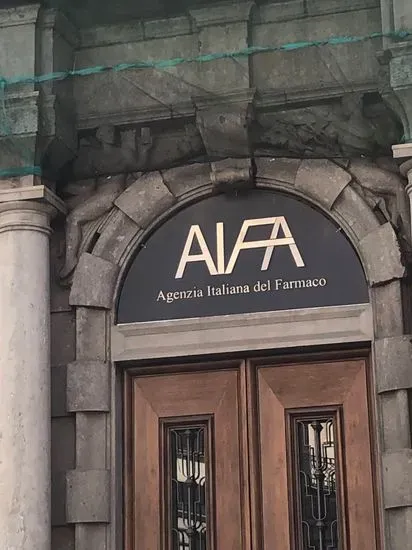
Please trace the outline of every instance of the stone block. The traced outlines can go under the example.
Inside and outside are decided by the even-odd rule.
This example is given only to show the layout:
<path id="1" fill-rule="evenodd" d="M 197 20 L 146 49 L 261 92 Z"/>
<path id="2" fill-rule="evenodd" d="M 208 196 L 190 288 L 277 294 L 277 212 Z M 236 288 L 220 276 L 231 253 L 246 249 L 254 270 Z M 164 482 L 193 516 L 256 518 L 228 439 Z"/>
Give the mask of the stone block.
<path id="1" fill-rule="evenodd" d="M 202 7 L 189 10 L 190 15 L 193 18 L 198 29 L 208 26 L 225 25 L 242 21 L 247 22 L 249 19 L 251 10 L 254 5 L 254 1 L 242 1 L 244 2 L 230 3 L 224 3 L 218 4 L 212 9 L 209 7 Z"/>
<path id="2" fill-rule="evenodd" d="M 408 391 L 404 390 L 383 393 L 379 398 L 380 408 L 380 414 L 381 430 L 383 446 L 383 451 L 392 451 L 411 447 L 411 433 L 409 413 L 409 400 Z"/>
<path id="3" fill-rule="evenodd" d="M 265 179 L 274 180 L 294 185 L 296 177 L 301 161 L 300 159 L 284 158 L 267 158 L 261 157 L 255 159 L 257 170 L 257 179 Z"/>
<path id="4" fill-rule="evenodd" d="M 67 365 L 55 367 L 51 368 L 51 414 L 52 418 L 63 417 L 67 415 L 66 399 L 67 377 Z"/>
<path id="5" fill-rule="evenodd" d="M 65 312 L 55 312 L 51 314 L 51 363 L 52 367 L 66 365 L 75 359 L 76 351 L 76 338 L 75 315 L 73 311 L 67 311 Z"/>
<path id="6" fill-rule="evenodd" d="M 1 10 L 0 42 L 2 46 L 0 49 L 0 65 L 2 68 L 2 76 L 7 78 L 16 77 L 23 75 L 33 75 L 35 71 L 35 57 L 36 51 L 35 47 L 36 25 L 40 4 L 31 5 L 22 5 L 18 6 L 15 4 L 13 8 Z"/>
<path id="7" fill-rule="evenodd" d="M 108 348 L 106 323 L 107 312 L 103 310 L 80 307 L 76 309 L 76 328 L 77 334 L 76 343 L 77 347 L 76 354 L 77 360 L 96 360 L 105 361 L 107 357 L 107 346 Z"/>
<path id="8" fill-rule="evenodd" d="M 66 472 L 52 472 L 51 477 L 51 524 L 53 527 L 58 526 L 63 526 L 67 524 L 66 511 L 66 496 L 67 492 L 66 487 Z"/>
<path id="9" fill-rule="evenodd" d="M 278 90 L 277 101 L 283 105 L 286 97 L 297 102 L 304 100 L 313 102 L 315 93 L 318 97 L 331 97 L 331 91 L 336 84 L 333 73 L 328 65 L 314 62 L 313 51 L 309 48 L 303 48 L 292 51 L 277 51 L 273 53 L 265 53 L 254 57 L 251 67 L 253 85 L 260 90 Z M 326 36 L 334 36 L 339 35 L 344 27 L 340 25 L 340 21 L 334 21 L 331 31 L 327 30 L 331 16 L 322 18 L 315 17 L 311 18 L 304 17 L 299 20 L 291 21 L 287 24 L 280 22 L 259 25 L 254 27 L 254 46 L 269 46 L 291 43 L 298 41 L 309 33 L 313 40 L 322 39 Z M 361 43 L 355 43 L 341 47 L 323 45 L 322 50 L 323 55 L 333 55 L 337 63 L 346 73 L 351 75 L 351 82 L 363 82 L 377 78 L 378 64 L 374 57 L 374 46 L 372 41 Z M 364 10 L 365 17 L 352 17 L 343 23 L 351 35 L 359 31 L 362 35 L 375 31 L 380 22 L 378 17 L 372 17 L 368 11 Z M 353 59 L 358 60 L 354 66 Z M 359 21 L 355 26 L 354 20 Z"/>
<path id="10" fill-rule="evenodd" d="M 375 287 L 371 289 L 371 297 L 374 308 L 375 338 L 381 338 L 396 336 L 400 336 L 404 334 L 403 312 L 402 301 L 402 292 L 401 281 L 397 280 L 388 284 Z"/>
<path id="11" fill-rule="evenodd" d="M 67 485 L 67 523 L 108 523 L 110 520 L 110 474 L 109 470 L 73 470 L 66 473 Z"/>
<path id="12" fill-rule="evenodd" d="M 312 0 L 307 7 L 307 14 L 311 16 L 323 14 L 328 13 L 335 13 L 338 11 L 344 11 L 364 9 L 370 7 L 376 7 L 376 0 Z"/>
<path id="13" fill-rule="evenodd" d="M 259 11 L 256 12 L 254 18 L 254 22 L 260 24 L 287 20 L 305 16 L 305 0 L 289 0 L 281 4 L 275 3 L 264 4 L 259 6 Z"/>
<path id="14" fill-rule="evenodd" d="M 51 534 L 51 550 L 75 550 L 75 533 L 74 526 L 62 526 L 60 527 L 53 527 Z"/>
<path id="15" fill-rule="evenodd" d="M 211 168 L 209 163 L 196 163 L 171 169 L 161 172 L 165 183 L 174 196 L 179 198 L 184 195 L 201 187 L 206 186 L 211 183 L 210 176 Z"/>
<path id="16" fill-rule="evenodd" d="M 328 209 L 331 209 L 336 200 L 351 180 L 351 175 L 339 166 L 328 160 L 324 159 L 310 159 L 302 161 L 297 172 L 295 183 L 295 187 L 309 196 L 313 198 Z"/>
<path id="17" fill-rule="evenodd" d="M 75 422 L 74 416 L 52 419 L 51 428 L 51 466 L 53 472 L 64 472 L 75 468 L 76 462 L 76 445 Z"/>
<path id="18" fill-rule="evenodd" d="M 107 550 L 107 524 L 80 524 L 76 526 L 76 534 L 75 538 L 76 544 L 76 550 Z"/>
<path id="19" fill-rule="evenodd" d="M 74 275 L 72 287 L 70 295 L 70 305 L 75 306 L 84 306 L 111 309 L 112 305 L 113 294 L 119 269 L 116 265 L 103 259 L 88 253 L 83 253 L 80 258 Z"/>
<path id="20" fill-rule="evenodd" d="M 71 412 L 104 412 L 110 410 L 110 363 L 99 361 L 78 361 L 68 365 L 67 374 L 67 409 Z"/>
<path id="21" fill-rule="evenodd" d="M 411 550 L 412 516 L 412 507 L 402 507 L 400 508 L 394 508 L 386 511 L 386 517 L 387 523 L 386 536 L 386 548 L 389 550 Z"/>
<path id="22" fill-rule="evenodd" d="M 359 241 L 368 234 L 376 230 L 380 227 L 380 223 L 375 215 L 360 195 L 348 184 L 343 190 L 336 200 L 333 206 L 332 211 L 337 213 L 344 222 L 355 238 Z"/>
<path id="23" fill-rule="evenodd" d="M 164 38 L 168 36 L 176 36 L 190 34 L 191 30 L 191 22 L 189 17 L 183 16 L 185 17 L 177 17 L 171 18 L 150 20 L 144 21 L 144 35 L 146 40 L 157 38 Z"/>
<path id="24" fill-rule="evenodd" d="M 145 228 L 154 219 L 162 213 L 175 202 L 175 198 L 170 192 L 164 183 L 160 172 L 151 172 L 143 175 L 139 178 L 125 190 L 115 202 L 115 205 L 128 216 L 140 227 Z"/>
<path id="25" fill-rule="evenodd" d="M 80 51 L 85 52 L 90 48 L 101 48 L 105 46 L 115 45 L 120 43 L 124 44 L 133 43 L 144 40 L 144 22 L 135 20 L 132 22 L 100 26 L 96 26 L 78 29 L 79 33 Z"/>
<path id="26" fill-rule="evenodd" d="M 410 0 L 397 0 L 393 2 L 394 18 L 395 28 L 397 31 L 401 30 L 403 31 L 412 29 L 412 10 Z"/>
<path id="27" fill-rule="evenodd" d="M 383 392 L 395 390 L 412 388 L 412 335 L 401 336 L 378 339 L 375 342 L 375 353 L 376 379 L 378 392 Z"/>
<path id="28" fill-rule="evenodd" d="M 405 268 L 402 263 L 401 254 L 397 238 L 392 226 L 389 222 L 379 226 L 376 230 L 362 238 L 359 244 L 360 248 L 360 253 L 363 260 L 366 271 L 367 277 L 371 286 L 377 285 L 394 280 L 403 278 L 405 274 Z"/>
<path id="29" fill-rule="evenodd" d="M 404 449 L 391 452 L 383 453 L 382 460 L 382 469 L 384 492 L 384 505 L 385 509 L 396 508 L 406 506 L 412 506 L 412 449 Z"/>
<path id="30" fill-rule="evenodd" d="M 118 264 L 130 244 L 136 237 L 141 230 L 130 217 L 126 215 L 120 210 L 116 209 L 109 221 L 104 227 L 99 238 L 96 243 L 93 249 L 93 254 L 102 258 L 114 264 Z"/>
<path id="31" fill-rule="evenodd" d="M 103 469 L 107 468 L 107 450 L 108 446 L 107 437 L 107 425 L 108 417 L 107 413 L 78 413 L 76 416 L 76 462 L 77 468 L 86 470 Z"/>

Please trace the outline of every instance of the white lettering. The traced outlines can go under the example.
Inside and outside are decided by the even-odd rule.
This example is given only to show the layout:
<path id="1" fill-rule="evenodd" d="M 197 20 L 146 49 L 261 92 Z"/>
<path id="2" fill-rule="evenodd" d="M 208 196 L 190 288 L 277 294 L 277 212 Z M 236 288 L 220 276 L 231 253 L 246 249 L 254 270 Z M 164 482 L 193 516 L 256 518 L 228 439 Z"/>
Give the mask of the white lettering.
<path id="1" fill-rule="evenodd" d="M 283 290 L 292 290 L 306 288 L 312 288 L 323 287 L 327 285 L 327 278 L 313 278 L 315 279 L 297 280 L 290 280 L 276 279 L 274 282 L 274 291 Z"/>
<path id="2" fill-rule="evenodd" d="M 175 277 L 177 279 L 182 278 L 186 267 L 187 263 L 192 262 L 205 262 L 208 268 L 210 275 L 217 275 L 218 273 L 210 252 L 200 227 L 199 225 L 193 225 L 190 229 L 183 251 Z M 195 238 L 196 238 L 202 254 L 190 254 L 191 249 Z"/>
<path id="3" fill-rule="evenodd" d="M 157 300 L 156 301 L 162 300 L 165 301 L 166 299 L 164 294 L 163 291 L 159 291 L 159 293 L 157 297 Z"/>
<path id="4" fill-rule="evenodd" d="M 305 267 L 304 262 L 288 224 L 284 216 L 273 217 L 245 220 L 242 225 L 227 265 L 225 268 L 224 223 L 219 221 L 216 225 L 216 264 L 214 261 L 201 229 L 199 225 L 191 225 L 176 273 L 175 278 L 179 279 L 183 277 L 188 263 L 195 262 L 204 262 L 211 276 L 227 274 L 231 275 L 235 267 L 241 250 L 264 248 L 265 251 L 261 266 L 261 271 L 268 271 L 275 247 L 282 246 L 288 246 L 297 267 Z M 249 228 L 266 225 L 273 226 L 268 239 L 253 241 L 245 241 Z M 200 250 L 198 254 L 191 253 L 195 240 Z M 281 230 L 284 236 L 278 236 Z"/>
<path id="5" fill-rule="evenodd" d="M 236 264 L 240 251 L 248 249 L 262 248 L 266 249 L 264 257 L 262 262 L 261 271 L 265 271 L 268 269 L 275 246 L 288 246 L 297 267 L 304 267 L 304 263 L 288 225 L 284 216 L 279 217 L 267 218 L 245 220 L 240 231 L 226 269 L 225 274 L 231 274 Z M 272 231 L 269 239 L 256 241 L 245 241 L 246 235 L 249 228 L 264 225 L 272 225 Z M 280 229 L 284 232 L 284 237 L 277 237 Z"/>

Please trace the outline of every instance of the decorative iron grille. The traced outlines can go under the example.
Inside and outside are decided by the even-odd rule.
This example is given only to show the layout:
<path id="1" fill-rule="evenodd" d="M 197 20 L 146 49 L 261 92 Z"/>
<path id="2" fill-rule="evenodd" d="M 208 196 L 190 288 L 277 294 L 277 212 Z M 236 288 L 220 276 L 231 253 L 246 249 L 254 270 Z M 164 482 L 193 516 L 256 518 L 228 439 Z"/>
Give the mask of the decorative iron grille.
<path id="1" fill-rule="evenodd" d="M 207 481 L 205 454 L 205 426 L 183 426 L 170 428 L 170 465 L 169 472 L 171 489 L 170 494 L 171 530 L 172 550 L 207 550 Z"/>
<path id="2" fill-rule="evenodd" d="M 297 474 L 299 502 L 297 515 L 300 519 L 301 527 L 299 550 L 341 550 L 339 539 L 339 515 L 336 461 L 337 463 L 336 421 L 335 417 L 306 417 L 296 419 L 294 424 L 295 430 L 295 438 L 297 450 L 295 458 L 297 462 L 295 468 Z"/>

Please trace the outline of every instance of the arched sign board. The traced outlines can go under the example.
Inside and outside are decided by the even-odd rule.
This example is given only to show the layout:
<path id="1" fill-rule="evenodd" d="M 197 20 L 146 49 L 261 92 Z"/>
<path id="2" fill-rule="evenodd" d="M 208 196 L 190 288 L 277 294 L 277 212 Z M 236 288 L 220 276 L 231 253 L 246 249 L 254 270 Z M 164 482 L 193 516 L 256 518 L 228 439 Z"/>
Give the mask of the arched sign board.
<path id="1" fill-rule="evenodd" d="M 135 257 L 125 278 L 119 300 L 117 323 L 125 323 L 189 318 L 367 303 L 369 299 L 367 285 L 361 264 L 350 243 L 338 226 L 318 210 L 297 198 L 282 193 L 265 190 L 253 190 L 248 193 L 235 196 L 217 195 L 188 206 L 166 222 L 149 237 Z"/>

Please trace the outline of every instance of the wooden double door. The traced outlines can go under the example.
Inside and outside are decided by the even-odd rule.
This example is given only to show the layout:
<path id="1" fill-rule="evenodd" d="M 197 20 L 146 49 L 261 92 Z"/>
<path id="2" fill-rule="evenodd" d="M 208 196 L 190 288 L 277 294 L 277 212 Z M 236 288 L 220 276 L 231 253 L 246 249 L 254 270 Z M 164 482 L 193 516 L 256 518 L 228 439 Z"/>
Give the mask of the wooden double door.
<path id="1" fill-rule="evenodd" d="M 298 363 L 266 360 L 213 363 L 167 368 L 147 368 L 127 375 L 125 386 L 125 488 L 126 550 L 365 550 L 377 550 L 378 542 L 374 503 L 370 418 L 368 407 L 367 364 L 364 359 L 339 360 Z"/>

